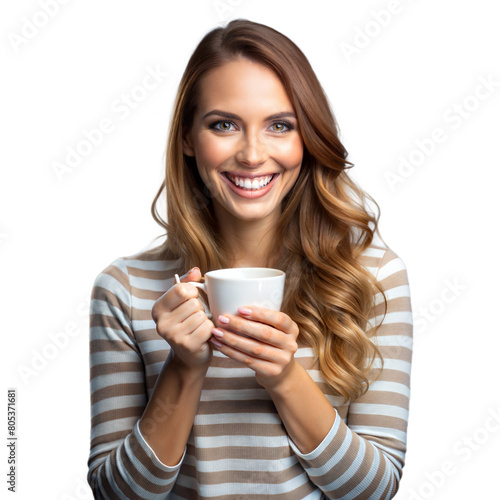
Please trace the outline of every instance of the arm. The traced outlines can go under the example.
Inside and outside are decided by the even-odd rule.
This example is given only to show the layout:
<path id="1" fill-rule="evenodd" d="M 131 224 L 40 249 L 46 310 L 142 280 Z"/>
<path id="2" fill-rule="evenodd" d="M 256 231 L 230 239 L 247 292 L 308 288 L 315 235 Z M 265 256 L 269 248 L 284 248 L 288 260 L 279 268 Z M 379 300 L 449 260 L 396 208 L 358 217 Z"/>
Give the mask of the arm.
<path id="1" fill-rule="evenodd" d="M 147 402 L 142 356 L 135 341 L 131 319 L 131 301 L 126 267 L 118 260 L 101 273 L 94 282 L 90 312 L 90 378 L 91 400 L 91 448 L 88 463 L 88 481 L 95 498 L 114 500 L 132 498 L 164 498 L 175 482 L 179 467 L 169 467 L 161 462 L 146 442 L 137 426 Z"/>
<path id="2" fill-rule="evenodd" d="M 365 394 L 350 404 L 347 425 L 339 416 L 330 431 L 318 448 L 309 454 L 302 454 L 292 442 L 292 447 L 312 480 L 331 498 L 366 499 L 392 499 L 398 490 L 405 458 L 409 403 L 412 344 L 412 319 L 409 289 L 406 269 L 401 259 L 391 250 L 386 250 L 376 276 L 384 288 L 388 303 L 387 313 L 377 333 L 376 340 L 384 361 L 384 368 L 378 378 Z M 380 297 L 370 322 L 373 326 L 381 322 L 383 311 Z"/>
<path id="3" fill-rule="evenodd" d="M 310 478 L 329 498 L 343 498 L 347 500 L 392 498 L 397 491 L 406 449 L 406 433 L 408 414 L 412 324 L 408 284 L 404 264 L 392 251 L 387 250 L 378 272 L 378 278 L 386 291 L 389 306 L 386 317 L 378 332 L 377 339 L 384 361 L 384 368 L 378 380 L 372 384 L 368 392 L 350 404 L 348 425 L 342 420 L 308 373 L 291 360 L 283 365 L 283 354 L 271 355 L 268 348 L 256 349 L 255 343 L 224 331 L 222 351 L 231 357 L 254 367 L 258 381 L 264 385 L 270 394 L 290 437 L 290 444 Z M 256 323 L 249 325 L 237 317 L 229 316 L 231 328 L 267 342 L 265 330 Z M 286 325 L 286 318 L 273 319 L 275 328 L 291 336 L 295 335 L 293 328 Z M 259 311 L 255 308 L 251 319 L 272 325 L 266 316 L 273 313 Z M 269 364 L 280 364 L 284 368 L 276 378 L 276 368 L 270 369 Z M 281 351 L 285 350 L 288 339 L 282 341 Z M 373 317 L 371 321 L 379 322 L 380 318 Z M 258 353 L 260 360 L 251 359 Z M 382 314 L 379 309 L 373 314 Z M 279 338 L 276 334 L 276 346 Z"/>
<path id="4" fill-rule="evenodd" d="M 194 421 L 207 369 L 206 365 L 196 369 L 190 369 L 186 367 L 173 356 L 171 351 L 170 355 L 163 366 L 150 399 L 139 424 L 139 428 L 146 441 L 163 463 L 176 465 L 183 459 L 185 449 Z"/>
<path id="5" fill-rule="evenodd" d="M 213 324 L 207 317 L 204 309 L 198 298 L 198 289 L 189 284 L 180 284 L 173 287 L 155 302 L 152 311 L 152 316 L 156 324 L 157 333 L 168 341 L 172 348 L 169 358 L 164 365 L 155 385 L 153 392 L 139 424 L 141 430 L 146 440 L 163 463 L 175 464 L 182 460 L 197 410 L 206 373 L 212 357 L 212 351 L 208 343 Z M 181 282 L 199 281 L 201 277 L 199 269 L 195 268 L 182 277 Z"/>
<path id="6" fill-rule="evenodd" d="M 194 415 L 190 416 L 199 398 L 193 388 L 200 386 L 199 380 L 204 378 L 204 369 L 188 372 L 179 368 L 179 360 L 173 361 L 170 355 L 165 363 L 149 402 L 147 396 L 142 356 L 135 340 L 131 317 L 131 297 L 126 266 L 119 259 L 99 275 L 95 281 L 92 295 L 90 325 L 91 401 L 92 422 L 88 480 L 95 498 L 118 499 L 164 499 L 175 484 Z M 168 452 L 157 443 L 159 435 L 166 440 Z M 184 399 L 187 390 L 191 394 Z M 195 305 L 192 300 L 187 307 Z M 184 420 L 176 429 L 179 420 Z M 186 306 L 180 310 L 186 312 Z"/>

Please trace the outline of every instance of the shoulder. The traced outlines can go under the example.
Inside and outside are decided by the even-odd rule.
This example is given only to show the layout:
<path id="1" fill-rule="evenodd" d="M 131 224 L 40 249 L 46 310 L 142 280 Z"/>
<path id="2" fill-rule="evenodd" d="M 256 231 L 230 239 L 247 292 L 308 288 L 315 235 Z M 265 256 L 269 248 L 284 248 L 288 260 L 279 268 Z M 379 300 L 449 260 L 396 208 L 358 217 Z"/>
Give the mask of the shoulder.
<path id="1" fill-rule="evenodd" d="M 141 251 L 131 255 L 118 257 L 97 274 L 94 283 L 94 290 L 100 289 L 117 294 L 131 294 L 131 289 L 137 286 L 149 288 L 148 283 L 154 288 L 153 282 L 163 281 L 173 278 L 175 274 L 181 271 L 180 267 L 182 263 L 180 259 L 169 259 L 162 251 L 160 247 Z"/>
<path id="2" fill-rule="evenodd" d="M 361 264 L 380 282 L 384 282 L 387 286 L 391 280 L 403 281 L 407 281 L 407 268 L 402 258 L 394 250 L 383 244 L 378 242 L 372 244 L 361 254 L 360 258 Z"/>

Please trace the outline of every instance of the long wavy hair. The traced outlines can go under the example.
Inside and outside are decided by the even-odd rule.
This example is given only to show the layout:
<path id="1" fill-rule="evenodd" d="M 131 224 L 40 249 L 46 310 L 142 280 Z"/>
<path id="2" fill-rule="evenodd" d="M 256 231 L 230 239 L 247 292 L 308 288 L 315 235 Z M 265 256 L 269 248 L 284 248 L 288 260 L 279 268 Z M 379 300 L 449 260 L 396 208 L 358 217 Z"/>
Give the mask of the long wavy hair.
<path id="1" fill-rule="evenodd" d="M 211 31 L 201 40 L 190 59 L 180 82 L 171 120 L 167 145 L 165 178 L 152 204 L 152 216 L 166 230 L 167 240 L 159 247 L 163 258 L 178 259 L 185 270 L 197 265 L 202 273 L 231 265 L 230 251 L 224 245 L 214 213 L 210 192 L 199 176 L 194 158 L 183 155 L 183 133 L 191 127 L 198 103 L 200 83 L 207 72 L 237 58 L 242 57 L 270 68 L 279 77 L 295 110 L 304 147 L 302 165 L 297 181 L 282 202 L 282 214 L 277 228 L 273 255 L 275 266 L 286 272 L 286 286 L 282 310 L 296 322 L 300 330 L 299 341 L 313 348 L 323 376 L 334 394 L 342 396 L 346 402 L 363 394 L 371 383 L 375 358 L 383 360 L 373 338 L 377 330 L 368 320 L 373 309 L 375 293 L 380 291 L 386 306 L 383 288 L 363 266 L 360 260 L 362 254 L 370 245 L 377 230 L 380 211 L 377 204 L 348 177 L 347 170 L 354 165 L 347 160 L 347 152 L 338 137 L 338 127 L 325 94 L 307 58 L 290 39 L 270 27 L 239 18 Z M 158 201 L 166 189 L 167 220 L 159 213 Z M 377 208 L 376 216 L 368 210 L 367 200 L 371 200 Z"/>

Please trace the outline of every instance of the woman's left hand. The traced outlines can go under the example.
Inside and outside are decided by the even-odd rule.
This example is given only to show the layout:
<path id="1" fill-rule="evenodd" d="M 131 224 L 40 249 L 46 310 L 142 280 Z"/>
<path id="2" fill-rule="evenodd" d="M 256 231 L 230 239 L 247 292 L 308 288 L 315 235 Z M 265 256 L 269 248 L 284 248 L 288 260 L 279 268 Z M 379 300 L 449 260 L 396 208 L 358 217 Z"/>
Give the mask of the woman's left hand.
<path id="1" fill-rule="evenodd" d="M 220 315 L 216 322 L 221 326 L 212 330 L 213 336 L 210 340 L 215 348 L 230 358 L 241 363 L 255 371 L 257 382 L 265 388 L 273 388 L 281 382 L 293 368 L 295 361 L 294 355 L 298 347 L 297 342 L 299 331 L 297 324 L 285 313 L 254 306 L 250 307 L 240 307 L 238 311 L 240 315 Z"/>

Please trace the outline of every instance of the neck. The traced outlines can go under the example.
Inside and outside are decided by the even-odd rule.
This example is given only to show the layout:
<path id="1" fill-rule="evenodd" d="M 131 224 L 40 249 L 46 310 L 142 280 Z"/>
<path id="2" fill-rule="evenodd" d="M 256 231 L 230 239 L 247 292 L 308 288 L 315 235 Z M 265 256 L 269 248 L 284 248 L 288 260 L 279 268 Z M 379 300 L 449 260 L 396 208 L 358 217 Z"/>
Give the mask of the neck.
<path id="1" fill-rule="evenodd" d="M 219 222 L 219 229 L 226 245 L 231 251 L 230 267 L 271 267 L 276 264 L 276 258 L 272 255 L 275 238 L 275 233 L 278 217 L 273 214 L 264 219 L 252 221 L 243 221 L 234 217 L 228 216 L 226 212 L 222 218 L 218 213 L 217 218 Z"/>

